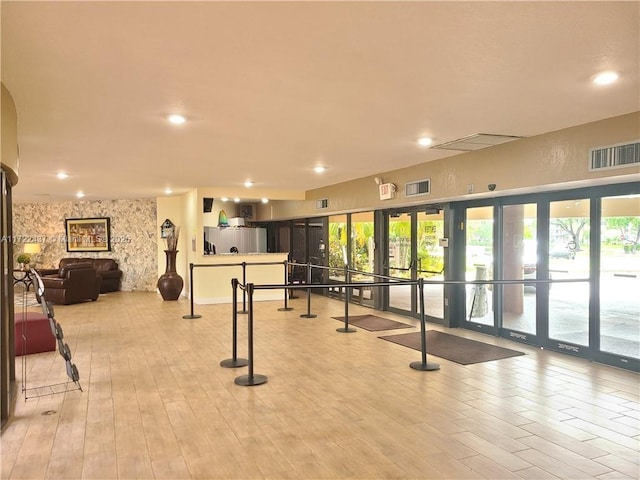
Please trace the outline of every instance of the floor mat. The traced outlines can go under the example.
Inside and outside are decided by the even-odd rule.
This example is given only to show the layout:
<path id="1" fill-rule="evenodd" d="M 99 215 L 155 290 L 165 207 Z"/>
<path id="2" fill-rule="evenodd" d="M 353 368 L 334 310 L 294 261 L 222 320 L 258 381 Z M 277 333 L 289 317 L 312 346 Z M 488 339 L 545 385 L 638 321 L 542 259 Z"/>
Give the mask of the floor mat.
<path id="1" fill-rule="evenodd" d="M 380 317 L 374 315 L 370 315 L 355 315 L 353 316 L 349 315 L 348 321 L 350 325 L 362 328 L 369 331 L 377 331 L 390 330 L 404 328 L 410 328 L 414 327 L 411 325 Z M 344 323 L 345 318 L 344 316 L 340 317 L 331 317 Z"/>
<path id="2" fill-rule="evenodd" d="M 507 358 L 525 354 L 522 352 L 492 345 L 477 341 L 437 331 L 426 331 L 426 350 L 428 355 L 432 355 L 465 365 Z M 421 342 L 420 331 L 410 333 L 386 336 L 380 336 L 379 338 L 420 351 L 421 351 Z"/>

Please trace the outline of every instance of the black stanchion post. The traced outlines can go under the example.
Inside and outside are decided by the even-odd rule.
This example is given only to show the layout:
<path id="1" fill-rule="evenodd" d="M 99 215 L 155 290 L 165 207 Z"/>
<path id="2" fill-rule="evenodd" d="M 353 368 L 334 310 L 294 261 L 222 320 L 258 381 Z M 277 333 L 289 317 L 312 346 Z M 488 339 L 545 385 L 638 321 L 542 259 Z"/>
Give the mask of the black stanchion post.
<path id="1" fill-rule="evenodd" d="M 426 371 L 439 370 L 439 364 L 427 362 L 426 341 L 426 325 L 424 309 L 424 279 L 419 277 L 418 284 L 420 310 L 421 338 L 421 348 L 422 360 L 419 362 L 411 362 L 410 367 L 417 370 Z"/>
<path id="2" fill-rule="evenodd" d="M 190 293 L 190 315 L 184 315 L 182 319 L 192 319 L 201 318 L 201 315 L 194 315 L 194 305 L 193 282 L 193 274 L 194 264 L 190 262 L 189 266 L 190 270 L 189 271 Z"/>
<path id="3" fill-rule="evenodd" d="M 237 358 L 237 298 L 238 280 L 234 277 L 231 281 L 232 289 L 232 300 L 233 298 L 232 307 L 232 358 L 221 361 L 220 366 L 227 368 L 233 368 L 246 366 L 248 362 L 247 359 L 241 358 Z"/>
<path id="4" fill-rule="evenodd" d="M 253 319 L 254 315 L 253 308 L 253 298 L 254 284 L 250 283 L 245 285 L 245 289 L 247 292 L 249 299 L 248 326 L 248 362 L 249 370 L 248 374 L 237 377 L 234 381 L 237 384 L 243 386 L 250 386 L 259 385 L 267 382 L 267 377 L 264 375 L 254 374 L 253 363 Z"/>
<path id="5" fill-rule="evenodd" d="M 344 327 L 340 327 L 336 329 L 337 332 L 344 333 L 353 333 L 358 330 L 349 327 L 349 319 L 348 315 L 349 305 L 349 296 L 347 293 L 347 287 L 345 287 L 345 303 L 344 310 L 345 314 L 344 315 Z M 350 283 L 350 277 L 347 264 L 344 266 L 344 272 L 346 283 Z"/>
<path id="6" fill-rule="evenodd" d="M 278 308 L 278 311 L 289 311 L 294 309 L 292 307 L 288 307 L 288 296 L 290 291 L 293 291 L 286 288 L 284 290 L 284 307 Z M 286 260 L 284 263 L 284 282 L 285 286 L 290 284 L 289 283 L 289 277 L 288 272 L 289 268 L 288 263 Z"/>
<path id="7" fill-rule="evenodd" d="M 242 268 L 242 285 L 246 286 L 247 285 L 246 278 L 246 262 L 243 261 L 241 264 Z M 243 307 L 241 311 L 237 312 L 241 314 L 246 314 L 248 313 L 246 307 L 246 289 L 247 288 L 243 289 Z"/>
<path id="8" fill-rule="evenodd" d="M 289 298 L 292 299 L 296 299 L 299 297 L 295 295 L 295 291 L 296 290 L 292 289 L 290 290 L 289 291 Z M 299 265 L 296 265 L 292 267 L 291 272 L 291 282 L 289 283 L 293 284 L 295 276 L 294 275 L 295 267 Z M 297 263 L 294 259 L 294 262 L 292 263 Z"/>
<path id="9" fill-rule="evenodd" d="M 307 264 L 307 286 L 308 284 L 307 291 L 307 313 L 299 315 L 302 318 L 315 318 L 318 316 L 310 312 L 311 304 L 311 288 L 309 287 L 312 281 L 311 264 L 309 261 Z"/>

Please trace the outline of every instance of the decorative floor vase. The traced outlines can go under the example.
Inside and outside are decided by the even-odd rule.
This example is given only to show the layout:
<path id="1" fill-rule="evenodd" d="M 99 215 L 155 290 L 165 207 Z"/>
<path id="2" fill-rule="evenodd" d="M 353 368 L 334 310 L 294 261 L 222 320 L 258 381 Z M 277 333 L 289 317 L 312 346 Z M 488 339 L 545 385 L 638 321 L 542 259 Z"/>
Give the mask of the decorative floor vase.
<path id="1" fill-rule="evenodd" d="M 176 259 L 178 251 L 176 250 L 165 250 L 166 258 L 166 270 L 164 274 L 160 276 L 157 283 L 157 287 L 161 294 L 163 300 L 177 300 L 181 293 L 184 283 L 182 277 L 176 273 Z"/>

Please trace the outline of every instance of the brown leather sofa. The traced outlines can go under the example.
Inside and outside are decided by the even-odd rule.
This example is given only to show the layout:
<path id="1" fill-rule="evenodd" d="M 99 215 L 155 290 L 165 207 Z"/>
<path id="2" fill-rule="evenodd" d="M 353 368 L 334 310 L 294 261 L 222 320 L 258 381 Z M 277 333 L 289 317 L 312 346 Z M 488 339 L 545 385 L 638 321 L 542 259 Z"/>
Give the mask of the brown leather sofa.
<path id="1" fill-rule="evenodd" d="M 56 273 L 50 274 L 46 274 L 42 271 L 39 272 L 43 282 L 45 299 L 55 304 L 65 305 L 82 302 L 87 300 L 96 301 L 100 293 L 100 287 L 102 279 L 97 273 L 96 269 L 89 263 L 80 263 L 74 262 L 60 268 Z"/>
<path id="2" fill-rule="evenodd" d="M 123 273 L 119 268 L 118 264 L 114 259 L 106 258 L 99 258 L 65 257 L 59 261 L 58 269 L 40 269 L 38 270 L 41 275 L 51 275 L 55 274 L 63 267 L 71 264 L 80 263 L 90 263 L 96 269 L 97 273 L 101 278 L 101 282 L 100 293 L 106 293 L 120 290 L 121 278 Z"/>

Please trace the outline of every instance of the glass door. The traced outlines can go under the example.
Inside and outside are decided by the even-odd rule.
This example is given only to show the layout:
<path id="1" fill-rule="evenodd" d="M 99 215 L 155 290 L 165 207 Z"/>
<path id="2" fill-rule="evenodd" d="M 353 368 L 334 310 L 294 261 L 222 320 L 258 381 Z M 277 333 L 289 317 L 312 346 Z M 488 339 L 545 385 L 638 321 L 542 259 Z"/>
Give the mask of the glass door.
<path id="1" fill-rule="evenodd" d="M 387 229 L 388 249 L 386 274 L 393 277 L 411 280 L 416 278 L 415 258 L 413 237 L 412 212 L 388 212 L 386 221 Z M 416 311 L 416 290 L 414 285 L 397 285 L 388 288 L 388 308 L 401 312 L 408 312 L 412 314 Z"/>
<path id="2" fill-rule="evenodd" d="M 345 270 L 345 266 L 348 266 L 347 242 L 348 236 L 348 231 L 347 214 L 329 216 L 328 231 L 329 231 L 328 244 L 329 283 L 337 284 L 346 282 Z M 340 297 L 344 294 L 342 286 L 338 286 L 329 288 L 329 295 Z"/>
<path id="3" fill-rule="evenodd" d="M 350 264 L 352 269 L 361 273 L 353 275 L 351 280 L 360 283 L 374 283 L 374 278 L 366 273 L 374 273 L 375 269 L 374 212 L 361 212 L 350 215 L 351 227 L 351 241 Z M 352 299 L 360 304 L 374 306 L 377 290 L 376 288 L 366 286 L 354 290 Z"/>
<path id="4" fill-rule="evenodd" d="M 579 354 L 589 346 L 589 302 L 590 296 L 588 279 L 590 274 L 590 200 L 585 198 L 550 202 L 548 258 L 550 280 L 574 280 L 576 281 L 552 283 L 549 292 L 548 337 L 560 349 Z"/>
<path id="5" fill-rule="evenodd" d="M 493 280 L 493 246 L 494 206 L 483 206 L 466 208 L 466 233 L 465 277 L 466 281 L 481 280 Z M 466 320 L 473 323 L 490 326 L 494 326 L 493 289 L 491 285 L 481 284 L 468 284 L 466 288 Z"/>
<path id="6" fill-rule="evenodd" d="M 417 275 L 425 279 L 424 290 L 425 316 L 440 320 L 444 320 L 444 284 L 430 283 L 430 281 L 443 281 L 445 277 L 444 248 L 439 244 L 439 239 L 444 238 L 444 211 L 439 208 L 430 208 L 417 213 Z"/>

